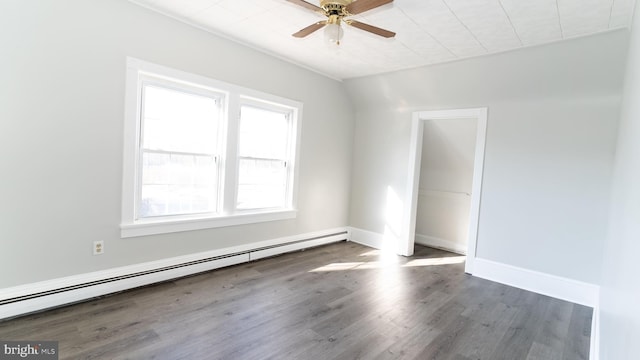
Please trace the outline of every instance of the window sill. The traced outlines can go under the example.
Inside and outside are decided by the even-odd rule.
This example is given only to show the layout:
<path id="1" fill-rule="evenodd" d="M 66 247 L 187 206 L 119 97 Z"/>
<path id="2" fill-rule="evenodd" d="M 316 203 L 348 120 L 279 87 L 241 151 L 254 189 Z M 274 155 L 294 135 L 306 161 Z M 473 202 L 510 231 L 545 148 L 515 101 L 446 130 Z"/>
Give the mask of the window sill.
<path id="1" fill-rule="evenodd" d="M 214 217 L 167 220 L 165 219 L 156 221 L 150 220 L 132 223 L 124 223 L 120 225 L 121 231 L 121 238 L 125 238 L 178 232 L 222 227 L 290 219 L 296 218 L 297 210 L 287 209 L 283 210 L 264 212 L 245 213 L 223 216 Z"/>

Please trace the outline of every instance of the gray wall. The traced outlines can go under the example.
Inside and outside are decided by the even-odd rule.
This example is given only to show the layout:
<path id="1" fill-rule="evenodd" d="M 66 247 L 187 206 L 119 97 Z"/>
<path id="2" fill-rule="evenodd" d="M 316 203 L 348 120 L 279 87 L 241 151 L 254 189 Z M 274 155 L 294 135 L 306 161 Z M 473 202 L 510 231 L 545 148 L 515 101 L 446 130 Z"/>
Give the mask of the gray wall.
<path id="1" fill-rule="evenodd" d="M 640 293 L 640 282 L 638 278 L 638 268 L 640 253 L 640 22 L 640 6 L 636 5 L 627 64 L 626 80 L 614 170 L 610 225 L 604 259 L 604 268 L 601 286 L 601 360 L 616 360 L 637 359 L 640 352 Z"/>
<path id="2" fill-rule="evenodd" d="M 74 0 L 46 1 L 3 0 L 0 15 L 0 167 L 0 242 L 0 288 L 274 238 L 347 225 L 354 115 L 342 84 L 152 12 L 123 0 L 95 1 Z M 125 64 L 126 55 L 133 57 L 304 102 L 302 125 L 298 218 L 294 220 L 136 238 L 121 239 L 119 235 L 121 192 Z M 93 240 L 105 240 L 105 255 L 92 256 Z"/>
<path id="3" fill-rule="evenodd" d="M 450 63 L 346 81 L 346 87 L 357 108 L 354 147 L 351 205 L 351 226 L 383 234 L 385 198 L 388 186 L 401 198 L 405 197 L 411 113 L 416 110 L 488 107 L 489 113 L 477 251 L 477 257 L 541 272 L 592 283 L 599 283 L 608 209 L 611 176 L 628 35 L 627 31 L 617 31 L 569 41 Z"/>
<path id="4" fill-rule="evenodd" d="M 447 119 L 424 121 L 422 153 L 420 170 L 419 189 L 416 218 L 416 242 L 423 236 L 438 241 L 448 243 L 448 249 L 466 249 L 469 224 L 469 213 L 470 209 L 477 131 L 477 121 L 472 119 Z"/>

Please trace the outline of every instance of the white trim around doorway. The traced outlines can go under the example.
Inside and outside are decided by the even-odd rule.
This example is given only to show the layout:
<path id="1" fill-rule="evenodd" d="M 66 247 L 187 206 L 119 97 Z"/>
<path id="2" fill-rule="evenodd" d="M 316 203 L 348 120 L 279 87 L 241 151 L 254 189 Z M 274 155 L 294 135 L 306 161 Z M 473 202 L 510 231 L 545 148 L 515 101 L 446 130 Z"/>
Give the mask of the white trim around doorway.
<path id="1" fill-rule="evenodd" d="M 466 273 L 473 274 L 476 251 L 479 218 L 486 137 L 488 108 L 459 109 L 428 111 L 418 111 L 413 113 L 410 144 L 410 148 L 407 183 L 407 197 L 404 202 L 404 213 L 410 215 L 405 218 L 405 222 L 398 250 L 399 254 L 406 256 L 412 255 L 414 250 L 417 205 L 422 148 L 424 122 L 428 120 L 464 119 L 477 120 L 476 148 L 475 153 L 468 238 L 467 245 L 465 269 Z"/>

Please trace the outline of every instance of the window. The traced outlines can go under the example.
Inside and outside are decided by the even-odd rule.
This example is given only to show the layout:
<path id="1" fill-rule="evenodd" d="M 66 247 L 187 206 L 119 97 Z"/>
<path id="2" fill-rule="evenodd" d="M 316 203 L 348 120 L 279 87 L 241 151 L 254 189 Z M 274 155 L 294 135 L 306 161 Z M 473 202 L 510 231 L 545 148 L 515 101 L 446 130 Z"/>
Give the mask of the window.
<path id="1" fill-rule="evenodd" d="M 299 123 L 302 107 L 300 103 L 195 75 L 130 58 L 127 63 L 127 84 L 125 104 L 125 130 L 121 237 L 128 237 L 295 218 L 295 185 Z"/>
<path id="2" fill-rule="evenodd" d="M 289 157 L 289 140 L 291 112 L 286 109 L 268 108 L 252 105 L 243 105 L 241 108 L 239 138 L 239 167 L 237 209 L 246 209 L 275 208 L 286 206 L 287 198 L 287 187 L 289 183 L 290 174 L 288 170 L 290 164 Z"/>
<path id="3" fill-rule="evenodd" d="M 166 87 L 151 81 L 143 81 L 141 103 L 141 159 L 138 217 L 143 218 L 159 216 L 217 212 L 218 177 L 217 160 L 218 148 L 217 134 L 220 121 L 220 98 L 217 94 L 198 91 L 181 86 L 177 89 Z"/>

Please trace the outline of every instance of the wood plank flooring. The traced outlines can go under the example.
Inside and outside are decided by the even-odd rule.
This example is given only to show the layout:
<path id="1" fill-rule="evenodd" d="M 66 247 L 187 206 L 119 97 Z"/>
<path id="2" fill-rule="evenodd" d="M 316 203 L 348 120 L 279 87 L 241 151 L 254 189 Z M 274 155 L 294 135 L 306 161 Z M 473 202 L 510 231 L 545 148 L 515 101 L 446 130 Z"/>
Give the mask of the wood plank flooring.
<path id="1" fill-rule="evenodd" d="M 417 245 L 414 257 L 383 256 L 377 251 L 354 243 L 343 242 L 231 267 L 117 294 L 0 323 L 0 340 L 58 340 L 60 359 L 408 359 L 496 360 L 588 359 L 592 309 L 465 275 L 463 259 L 458 255 Z"/>

